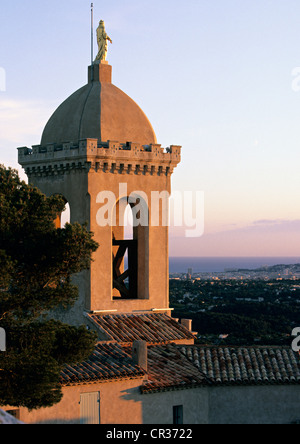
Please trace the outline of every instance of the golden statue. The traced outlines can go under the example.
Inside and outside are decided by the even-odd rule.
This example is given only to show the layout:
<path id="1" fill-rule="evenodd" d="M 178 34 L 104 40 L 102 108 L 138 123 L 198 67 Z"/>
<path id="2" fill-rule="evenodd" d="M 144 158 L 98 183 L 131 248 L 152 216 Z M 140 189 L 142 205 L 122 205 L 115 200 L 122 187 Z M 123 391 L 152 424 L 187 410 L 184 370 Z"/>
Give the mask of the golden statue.
<path id="1" fill-rule="evenodd" d="M 105 31 L 105 25 L 103 20 L 102 19 L 99 23 L 99 27 L 97 29 L 97 39 L 99 51 L 95 61 L 96 62 L 106 61 L 106 59 L 108 48 L 108 40 L 111 44 L 113 42 L 112 41 Z"/>

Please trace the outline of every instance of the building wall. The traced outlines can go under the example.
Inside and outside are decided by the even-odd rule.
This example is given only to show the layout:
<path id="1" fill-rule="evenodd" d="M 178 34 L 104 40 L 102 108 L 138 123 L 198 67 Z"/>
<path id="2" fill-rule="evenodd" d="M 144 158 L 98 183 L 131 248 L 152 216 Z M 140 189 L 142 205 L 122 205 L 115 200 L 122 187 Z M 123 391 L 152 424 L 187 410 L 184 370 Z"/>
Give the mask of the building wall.
<path id="1" fill-rule="evenodd" d="M 91 301 L 88 309 L 92 311 L 103 310 L 115 310 L 119 313 L 129 313 L 134 311 L 169 308 L 168 284 L 169 280 L 168 267 L 168 227 L 161 226 L 157 227 L 151 227 L 151 191 L 170 191 L 170 176 L 118 175 L 89 171 L 88 190 L 90 197 L 90 228 L 100 246 L 94 254 L 94 261 L 91 266 Z M 140 263 L 145 262 L 144 266 L 138 267 L 138 300 L 113 300 L 112 281 L 112 228 L 99 226 L 97 220 L 97 214 L 101 207 L 97 201 L 98 193 L 104 190 L 110 190 L 117 199 L 128 197 L 132 193 L 142 197 L 141 191 L 147 196 L 149 215 L 149 230 L 145 233 L 145 239 L 139 239 L 138 252 Z M 120 194 L 125 187 L 128 195 Z"/>
<path id="2" fill-rule="evenodd" d="M 209 396 L 207 388 L 164 392 L 152 394 L 141 394 L 140 390 L 141 380 L 130 380 L 128 381 L 81 386 L 65 387 L 63 390 L 63 398 L 61 402 L 53 407 L 32 411 L 31 412 L 24 408 L 20 409 L 19 419 L 28 424 L 80 424 L 80 395 L 84 393 L 100 392 L 100 412 L 101 424 L 147 424 L 154 425 L 173 424 L 173 406 L 183 406 L 183 412 L 184 424 L 208 424 L 208 402 Z"/>
<path id="3" fill-rule="evenodd" d="M 56 175 L 29 177 L 29 182 L 40 189 L 43 193 L 49 196 L 56 194 L 61 194 L 70 205 L 70 215 L 71 223 L 90 224 L 89 204 L 90 206 L 89 196 L 87 192 L 88 184 L 88 175 L 78 170 L 74 169 L 67 174 L 61 175 Z M 54 317 L 59 320 L 74 325 L 81 325 L 85 323 L 83 315 L 85 308 L 89 305 L 90 283 L 90 271 L 86 270 L 72 277 L 72 281 L 78 288 L 79 296 L 74 305 L 67 310 L 63 309 L 57 309 L 51 313 L 51 317 Z"/>
<path id="4" fill-rule="evenodd" d="M 274 385 L 272 386 L 259 386 L 221 387 L 211 388 L 209 391 L 209 424 L 288 424 L 300 420 L 300 386 L 294 385 L 290 385 L 278 386 Z"/>
<path id="5" fill-rule="evenodd" d="M 209 387 L 144 395 L 143 408 L 143 419 L 145 424 L 172 424 L 173 418 L 173 406 L 183 405 L 183 412 L 184 424 L 188 425 L 197 424 L 288 424 L 300 421 L 300 386 L 285 385 L 281 386 L 275 385 L 271 386 Z"/>
<path id="6" fill-rule="evenodd" d="M 173 406 L 183 406 L 183 421 L 185 425 L 202 424 L 208 424 L 208 418 L 209 406 L 208 408 L 209 393 L 208 388 L 194 388 L 196 389 L 169 391 L 160 393 L 148 394 L 143 395 L 143 424 L 168 425 L 173 425 Z"/>
<path id="7" fill-rule="evenodd" d="M 68 387 L 63 387 L 63 398 L 60 403 L 50 408 L 46 408 L 32 411 L 31 412 L 24 408 L 20 408 L 20 414 L 19 419 L 28 424 L 80 424 L 80 395 L 84 393 L 100 392 L 100 412 L 101 424 L 142 424 L 142 398 L 139 388 L 142 383 L 140 378 L 135 380 L 128 380 L 115 382 Z"/>
<path id="8" fill-rule="evenodd" d="M 101 424 L 132 424 L 173 425 L 173 406 L 183 406 L 183 421 L 185 425 L 202 424 L 288 424 L 300 421 L 300 386 L 273 386 L 207 387 L 185 390 L 169 391 L 151 394 L 141 394 L 140 387 L 142 380 L 132 380 L 82 386 L 67 387 L 63 389 L 64 396 L 61 402 L 54 407 L 30 412 L 26 409 L 21 408 L 19 419 L 24 422 L 30 424 L 42 423 L 47 424 L 67 423 L 72 424 L 80 424 L 80 395 L 84 393 L 100 392 L 100 408 Z"/>

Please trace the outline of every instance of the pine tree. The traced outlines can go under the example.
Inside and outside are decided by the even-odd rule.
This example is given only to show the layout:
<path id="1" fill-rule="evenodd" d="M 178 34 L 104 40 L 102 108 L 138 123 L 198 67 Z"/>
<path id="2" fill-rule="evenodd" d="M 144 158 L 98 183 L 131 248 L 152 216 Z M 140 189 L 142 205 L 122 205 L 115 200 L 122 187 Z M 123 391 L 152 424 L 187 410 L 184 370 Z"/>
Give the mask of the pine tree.
<path id="1" fill-rule="evenodd" d="M 37 189 L 20 180 L 17 171 L 0 166 L 0 323 L 0 327 L 5 329 L 7 337 L 7 352 L 0 352 L 0 405 L 7 405 L 32 409 L 51 406 L 60 401 L 62 396 L 60 381 L 60 373 L 64 365 L 77 363 L 89 357 L 95 346 L 95 335 L 87 331 L 84 326 L 77 328 L 49 319 L 45 316 L 49 311 L 62 306 L 66 308 L 74 304 L 78 296 L 78 289 L 72 282 L 72 276 L 90 267 L 92 253 L 99 247 L 86 227 L 79 224 L 68 224 L 60 230 L 55 227 L 54 220 L 64 209 L 66 201 L 60 196 L 47 197 Z"/>

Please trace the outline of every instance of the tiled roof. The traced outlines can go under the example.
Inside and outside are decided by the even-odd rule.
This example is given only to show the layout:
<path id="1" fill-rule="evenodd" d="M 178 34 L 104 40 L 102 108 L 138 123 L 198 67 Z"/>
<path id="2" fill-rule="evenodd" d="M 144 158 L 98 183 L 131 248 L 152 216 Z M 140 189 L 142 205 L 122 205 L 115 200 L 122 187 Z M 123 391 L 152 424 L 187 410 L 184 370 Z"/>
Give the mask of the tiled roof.
<path id="1" fill-rule="evenodd" d="M 145 394 L 162 391 L 188 389 L 203 386 L 230 385 L 245 385 L 300 384 L 300 357 L 288 347 L 222 347 L 169 344 L 148 346 L 148 368 L 147 372 L 135 365 L 131 357 L 132 351 L 131 344 L 123 345 L 116 343 L 98 344 L 93 354 L 86 362 L 73 366 L 66 366 L 61 375 L 61 384 L 68 385 L 85 384 L 99 382 L 110 382 L 123 379 L 149 378 L 141 387 L 141 392 Z"/>
<path id="2" fill-rule="evenodd" d="M 299 355 L 293 352 L 291 348 L 287 347 L 223 347 L 183 346 L 178 348 L 209 380 L 213 384 L 300 384 L 300 362 Z"/>
<path id="3" fill-rule="evenodd" d="M 134 364 L 130 355 L 118 344 L 98 344 L 94 352 L 90 358 L 83 363 L 72 366 L 69 365 L 64 368 L 61 374 L 61 381 L 62 385 L 68 385 L 83 384 L 116 380 L 123 379 L 129 379 L 142 378 L 145 374 L 144 370 Z"/>
<path id="4" fill-rule="evenodd" d="M 169 344 L 164 346 L 153 346 L 148 348 L 148 381 L 141 388 L 142 393 L 148 393 L 162 391 L 194 388 L 207 383 L 204 375 L 199 372 L 199 371 L 193 363 L 189 361 L 176 345 L 172 344 Z"/>
<path id="5" fill-rule="evenodd" d="M 166 314 L 137 314 L 107 315 L 103 316 L 92 314 L 87 315 L 93 322 L 104 336 L 106 341 L 114 341 L 125 344 L 134 342 L 136 340 L 141 340 L 146 341 L 148 345 L 155 344 L 163 344 L 185 340 L 194 340 L 193 334 L 175 320 L 170 317 Z"/>

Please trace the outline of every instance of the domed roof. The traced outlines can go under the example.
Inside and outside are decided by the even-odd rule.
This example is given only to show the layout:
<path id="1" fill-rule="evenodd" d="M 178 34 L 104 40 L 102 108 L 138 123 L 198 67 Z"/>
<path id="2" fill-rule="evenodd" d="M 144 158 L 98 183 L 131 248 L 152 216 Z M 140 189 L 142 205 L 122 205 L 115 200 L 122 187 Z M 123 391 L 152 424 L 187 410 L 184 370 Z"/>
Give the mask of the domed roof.
<path id="1" fill-rule="evenodd" d="M 111 66 L 104 64 L 98 64 L 89 68 L 89 83 L 77 91 L 58 107 L 48 122 L 42 135 L 41 146 L 54 143 L 60 144 L 66 142 L 77 142 L 82 139 L 92 138 L 97 139 L 101 142 L 106 142 L 111 139 L 122 143 L 131 142 L 135 142 L 143 145 L 156 144 L 156 136 L 152 127 L 146 116 L 139 106 L 127 95 L 122 91 L 111 83 Z"/>

